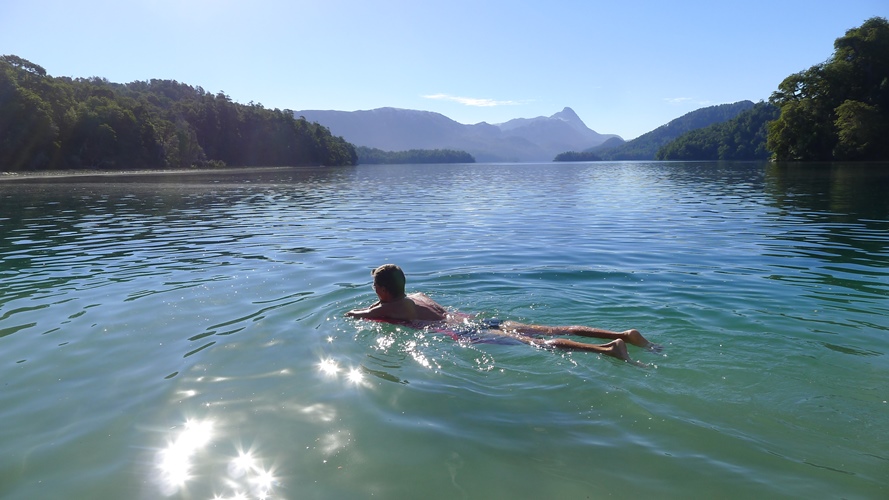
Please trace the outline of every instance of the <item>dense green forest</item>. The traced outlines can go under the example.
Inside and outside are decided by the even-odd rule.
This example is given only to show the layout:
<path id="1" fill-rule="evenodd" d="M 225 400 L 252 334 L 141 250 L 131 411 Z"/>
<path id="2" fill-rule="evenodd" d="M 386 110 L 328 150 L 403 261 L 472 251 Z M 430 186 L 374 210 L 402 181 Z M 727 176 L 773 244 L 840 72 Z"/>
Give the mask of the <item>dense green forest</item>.
<path id="1" fill-rule="evenodd" d="M 100 78 L 51 77 L 43 67 L 14 55 L 0 56 L 0 170 L 17 171 L 83 169 L 185 168 L 199 166 L 352 165 L 362 163 L 422 163 L 475 162 L 470 154 L 451 150 L 387 152 L 363 147 L 359 152 L 341 137 L 334 137 L 326 127 L 295 117 L 290 110 L 266 109 L 260 104 L 236 104 L 223 92 L 216 93 L 167 79 L 119 84 Z M 615 145 L 614 140 L 581 153 L 571 152 L 557 156 L 557 161 L 684 159 L 760 159 L 768 157 L 783 161 L 858 160 L 889 160 L 889 37 L 889 21 L 875 16 L 834 41 L 834 53 L 827 61 L 785 78 L 766 104 L 744 101 L 695 110 L 631 141 Z"/>
<path id="2" fill-rule="evenodd" d="M 570 151 L 568 152 L 560 153 L 552 161 L 559 162 L 588 161 L 601 161 L 603 158 L 592 152 L 588 151 L 580 152 Z"/>
<path id="3" fill-rule="evenodd" d="M 657 160 L 767 160 L 772 156 L 766 145 L 768 130 L 768 124 L 779 116 L 778 108 L 768 103 L 761 102 L 732 119 L 688 132 L 664 146 L 656 154 Z"/>
<path id="4" fill-rule="evenodd" d="M 51 77 L 38 65 L 14 55 L 0 56 L 0 170 L 17 171 L 83 169 L 186 168 L 196 166 L 221 166 L 349 165 L 357 163 L 357 154 L 353 146 L 341 138 L 332 136 L 327 128 L 294 117 L 290 110 L 267 109 L 259 104 L 242 105 L 234 102 L 222 92 L 215 94 L 176 81 L 162 80 L 116 84 L 100 78 Z"/>
<path id="5" fill-rule="evenodd" d="M 617 146 L 605 145 L 588 150 L 607 160 L 649 159 L 670 160 L 751 160 L 772 159 L 782 161 L 889 160 L 889 31 L 889 21 L 875 16 L 847 32 L 834 43 L 835 52 L 826 62 L 786 78 L 766 103 L 752 105 L 749 101 L 703 109 L 690 113 L 636 139 Z"/>
<path id="6" fill-rule="evenodd" d="M 470 154 L 466 152 L 447 149 L 398 151 L 391 152 L 363 146 L 357 147 L 358 163 L 363 164 L 424 164 L 447 163 L 475 163 L 475 158 Z"/>
<path id="7" fill-rule="evenodd" d="M 741 112 L 751 109 L 755 104 L 750 101 L 741 101 L 735 103 L 712 106 L 693 111 L 673 120 L 666 124 L 637 138 L 614 147 L 600 147 L 587 150 L 598 155 L 604 160 L 654 160 L 658 150 L 671 141 L 690 131 L 728 120 L 738 116 Z"/>
<path id="8" fill-rule="evenodd" d="M 848 30 L 845 35 L 834 42 L 835 53 L 826 62 L 785 78 L 769 101 L 780 109 L 780 117 L 769 125 L 768 146 L 777 160 L 821 161 L 826 160 L 889 160 L 889 57 L 889 23 L 885 18 L 875 17 L 866 21 L 859 27 Z"/>

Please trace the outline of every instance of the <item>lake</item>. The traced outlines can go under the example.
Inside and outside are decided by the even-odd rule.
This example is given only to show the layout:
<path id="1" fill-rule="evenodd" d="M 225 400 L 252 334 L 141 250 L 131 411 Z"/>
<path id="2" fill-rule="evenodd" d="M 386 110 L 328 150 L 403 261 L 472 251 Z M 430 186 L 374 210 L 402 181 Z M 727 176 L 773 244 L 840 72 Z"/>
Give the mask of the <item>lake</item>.
<path id="1" fill-rule="evenodd" d="M 818 164 L 608 162 L 552 164 L 374 165 L 352 167 L 5 179 L 0 182 L 0 447 L 0 497 L 7 499 L 62 498 L 749 498 L 754 497 L 887 498 L 889 490 L 889 164 Z M 458 342 L 440 333 L 342 317 L 345 311 L 374 302 L 370 270 L 391 261 L 406 270 L 409 291 L 422 291 L 450 309 L 549 325 L 581 324 L 616 330 L 635 328 L 665 348 L 657 354 L 630 345 L 629 354 L 647 368 L 590 353 L 545 350 L 526 345 Z"/>

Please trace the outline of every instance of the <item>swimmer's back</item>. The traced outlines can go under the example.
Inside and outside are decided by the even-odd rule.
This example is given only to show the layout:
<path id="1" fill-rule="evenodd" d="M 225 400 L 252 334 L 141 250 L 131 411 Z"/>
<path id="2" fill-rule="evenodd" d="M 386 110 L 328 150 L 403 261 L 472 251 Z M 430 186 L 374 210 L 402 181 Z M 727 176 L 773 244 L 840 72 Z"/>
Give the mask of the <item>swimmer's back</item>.
<path id="1" fill-rule="evenodd" d="M 406 317 L 402 318 L 394 318 L 415 321 L 443 321 L 447 319 L 448 315 L 447 311 L 440 305 L 424 294 L 420 293 L 414 293 L 406 297 L 413 305 L 413 307 L 409 306 L 405 309 L 412 309 L 412 311 L 406 310 Z"/>

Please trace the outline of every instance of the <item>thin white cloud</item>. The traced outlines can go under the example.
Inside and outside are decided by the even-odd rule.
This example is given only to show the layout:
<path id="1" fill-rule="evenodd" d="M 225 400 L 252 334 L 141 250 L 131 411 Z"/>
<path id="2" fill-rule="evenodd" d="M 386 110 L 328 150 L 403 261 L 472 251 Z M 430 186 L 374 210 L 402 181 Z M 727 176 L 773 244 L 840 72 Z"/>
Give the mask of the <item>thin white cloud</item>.
<path id="1" fill-rule="evenodd" d="M 468 106 L 481 107 L 492 107 L 499 106 L 518 105 L 519 103 L 515 101 L 502 101 L 490 99 L 453 96 L 446 94 L 433 94 L 422 96 L 423 98 L 437 100 L 443 100 L 455 102 Z"/>
<path id="2" fill-rule="evenodd" d="M 664 98 L 663 100 L 669 104 L 677 105 L 684 104 L 692 103 L 696 105 L 702 106 L 711 105 L 710 101 L 702 100 L 697 100 L 693 98 L 689 97 L 676 97 L 674 98 Z"/>

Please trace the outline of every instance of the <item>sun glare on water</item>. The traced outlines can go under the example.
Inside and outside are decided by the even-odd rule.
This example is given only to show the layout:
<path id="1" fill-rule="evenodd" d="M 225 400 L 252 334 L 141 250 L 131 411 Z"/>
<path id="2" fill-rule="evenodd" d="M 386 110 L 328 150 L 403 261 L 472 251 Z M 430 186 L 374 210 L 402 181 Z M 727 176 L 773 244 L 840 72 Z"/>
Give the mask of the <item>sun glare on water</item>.
<path id="1" fill-rule="evenodd" d="M 165 448 L 157 452 L 156 460 L 159 488 L 163 496 L 172 496 L 185 492 L 189 482 L 195 478 L 194 470 L 200 458 L 207 458 L 207 462 L 213 463 L 209 458 L 201 456 L 210 443 L 218 437 L 212 420 L 187 420 L 182 429 L 177 432 Z M 264 467 L 261 461 L 253 451 L 239 451 L 236 456 L 228 460 L 226 470 L 218 479 L 228 494 L 218 494 L 212 498 L 259 499 L 270 498 L 278 481 L 273 470 Z"/>
<path id="2" fill-rule="evenodd" d="M 172 495 L 185 485 L 191 477 L 194 455 L 212 439 L 212 432 L 213 424 L 209 421 L 203 421 L 187 420 L 182 431 L 162 450 L 158 454 L 158 467 L 163 490 L 165 494 Z"/>
<path id="3" fill-rule="evenodd" d="M 326 358 L 321 360 L 318 364 L 319 371 L 326 376 L 332 378 L 336 378 L 341 370 L 339 364 L 334 360 L 330 358 Z M 361 367 L 353 367 L 346 370 L 344 376 L 345 380 L 354 385 L 364 386 L 368 385 Z"/>

